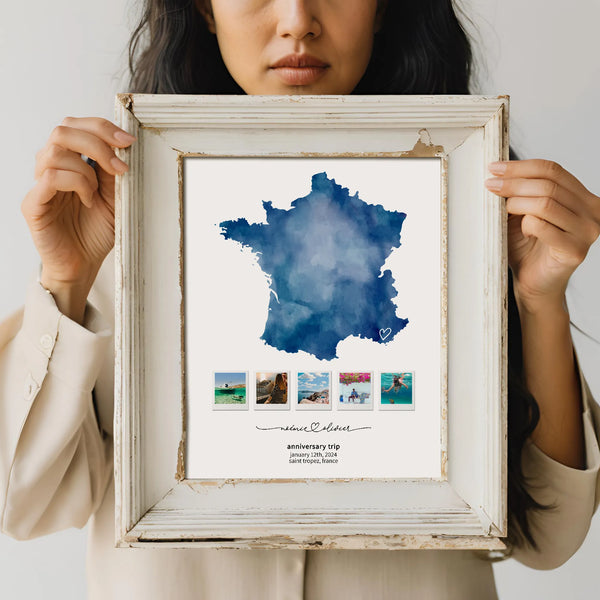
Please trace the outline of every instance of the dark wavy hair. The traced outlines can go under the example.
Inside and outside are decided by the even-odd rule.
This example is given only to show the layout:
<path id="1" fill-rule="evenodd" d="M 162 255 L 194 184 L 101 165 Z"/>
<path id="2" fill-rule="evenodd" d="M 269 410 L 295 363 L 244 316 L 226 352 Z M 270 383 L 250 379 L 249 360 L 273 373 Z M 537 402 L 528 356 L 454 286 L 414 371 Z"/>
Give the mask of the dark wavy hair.
<path id="1" fill-rule="evenodd" d="M 452 0 L 388 0 L 382 26 L 375 36 L 373 52 L 368 68 L 353 93 L 360 94 L 468 94 L 473 60 L 470 40 L 459 20 Z M 184 94 L 244 94 L 242 90 L 233 79 L 224 65 L 215 36 L 211 33 L 193 0 L 145 0 L 142 17 L 129 42 L 130 91 L 139 93 Z M 521 455 L 524 445 L 539 421 L 539 406 L 524 384 L 520 321 L 512 284 L 512 274 L 509 268 L 508 319 L 508 479 L 509 546 L 530 545 L 536 547 L 528 519 L 530 510 L 547 508 L 538 504 L 527 491 L 521 465 Z"/>

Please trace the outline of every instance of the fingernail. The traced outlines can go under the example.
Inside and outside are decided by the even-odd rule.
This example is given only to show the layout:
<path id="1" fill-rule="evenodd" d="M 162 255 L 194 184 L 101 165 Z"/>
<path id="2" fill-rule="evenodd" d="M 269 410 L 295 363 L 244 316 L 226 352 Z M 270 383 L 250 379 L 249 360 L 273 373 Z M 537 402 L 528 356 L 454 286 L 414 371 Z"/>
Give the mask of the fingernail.
<path id="1" fill-rule="evenodd" d="M 490 178 L 485 181 L 485 184 L 489 190 L 495 191 L 499 191 L 501 188 L 503 184 L 503 180 L 499 178 Z"/>
<path id="2" fill-rule="evenodd" d="M 124 131 L 118 131 L 114 133 L 114 138 L 120 142 L 123 143 L 131 143 L 137 139 L 132 135 Z"/>
<path id="3" fill-rule="evenodd" d="M 497 174 L 504 174 L 506 171 L 507 167 L 507 163 L 505 162 L 493 162 L 488 165 L 488 168 L 492 173 Z"/>
<path id="4" fill-rule="evenodd" d="M 128 169 L 128 165 L 116 157 L 113 157 L 110 162 L 110 163 L 113 167 L 118 173 L 123 173 Z"/>

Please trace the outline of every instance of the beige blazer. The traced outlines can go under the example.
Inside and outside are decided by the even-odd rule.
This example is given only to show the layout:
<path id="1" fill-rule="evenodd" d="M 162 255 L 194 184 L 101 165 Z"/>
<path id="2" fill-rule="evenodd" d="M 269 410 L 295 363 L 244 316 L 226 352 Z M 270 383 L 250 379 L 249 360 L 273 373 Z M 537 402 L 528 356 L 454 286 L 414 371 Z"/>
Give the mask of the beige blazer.
<path id="1" fill-rule="evenodd" d="M 136 599 L 277 600 L 389 599 L 398 598 L 425 600 L 485 600 L 497 598 L 490 563 L 471 551 L 300 550 L 114 549 L 114 493 L 112 428 L 113 406 L 113 257 L 111 253 L 101 270 L 89 298 L 83 327 L 60 314 L 52 297 L 33 279 L 23 308 L 0 324 L 0 520 L 2 532 L 22 540 L 89 523 L 87 568 L 89 599 Z M 600 454 L 598 446 L 600 411 L 580 370 L 585 410 L 583 414 L 587 468 L 581 471 L 558 464 L 529 442 L 522 456 L 524 472 L 531 477 L 530 493 L 540 502 L 555 505 L 556 509 L 535 515 L 532 526 L 541 551 L 517 550 L 515 558 L 534 568 L 549 569 L 564 563 L 577 549 L 585 537 L 600 496 L 599 484 Z M 97 402 L 99 428 L 92 400 L 92 388 Z"/>

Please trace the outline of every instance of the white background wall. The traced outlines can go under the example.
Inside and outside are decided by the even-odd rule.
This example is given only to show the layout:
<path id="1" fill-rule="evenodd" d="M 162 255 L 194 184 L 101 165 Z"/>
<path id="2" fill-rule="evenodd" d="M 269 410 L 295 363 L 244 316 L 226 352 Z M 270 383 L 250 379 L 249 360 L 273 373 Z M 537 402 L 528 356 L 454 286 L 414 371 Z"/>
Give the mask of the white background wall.
<path id="1" fill-rule="evenodd" d="M 30 0 L 3 3 L 0 25 L 0 113 L 4 119 L 0 159 L 0 283 L 0 319 L 22 303 L 26 284 L 38 260 L 19 206 L 33 182 L 34 156 L 63 116 L 102 116 L 112 119 L 114 92 L 126 91 L 124 73 L 126 39 L 137 14 L 135 5 L 127 0 L 88 2 Z M 600 64 L 597 25 L 600 21 L 600 0 L 582 0 L 567 4 L 561 0 L 469 0 L 468 11 L 480 34 L 479 54 L 486 66 L 479 69 L 479 93 L 509 93 L 512 100 L 512 143 L 523 157 L 552 158 L 573 172 L 594 192 L 600 195 L 600 117 Z M 46 598 L 79 599 L 85 596 L 85 532 L 71 530 L 33 541 L 19 542 L 0 535 L 0 576 L 4 598 Z M 600 566 L 600 517 L 596 517 L 584 546 L 566 565 L 552 572 L 535 572 L 511 560 L 496 566 L 497 586 L 501 600 L 538 599 L 589 599 L 597 597 L 599 585 L 594 576 Z M 571 281 L 568 297 L 572 321 L 599 342 L 572 330 L 584 372 L 596 398 L 600 396 L 600 246 L 598 241 Z"/>

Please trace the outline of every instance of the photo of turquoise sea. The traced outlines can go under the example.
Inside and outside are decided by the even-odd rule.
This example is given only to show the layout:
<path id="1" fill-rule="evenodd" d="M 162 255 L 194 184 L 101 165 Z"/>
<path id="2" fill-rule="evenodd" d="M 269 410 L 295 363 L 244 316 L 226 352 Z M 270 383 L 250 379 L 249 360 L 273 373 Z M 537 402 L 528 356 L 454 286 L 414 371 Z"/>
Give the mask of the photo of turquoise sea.
<path id="1" fill-rule="evenodd" d="M 246 373 L 242 372 L 236 372 L 232 373 L 226 372 L 217 372 L 215 375 L 215 385 L 214 389 L 215 399 L 215 404 L 246 404 Z"/>
<path id="2" fill-rule="evenodd" d="M 399 373 L 389 373 L 381 373 L 381 404 L 404 404 L 409 405 L 413 403 L 413 383 L 412 379 L 413 375 L 411 372 Z M 396 378 L 396 386 L 394 384 Z"/>

